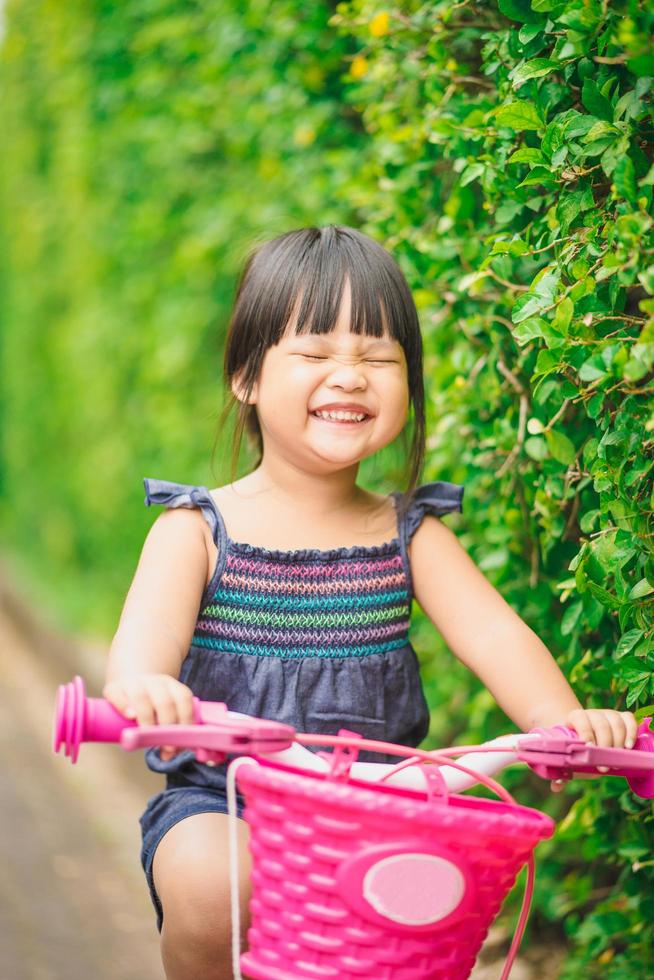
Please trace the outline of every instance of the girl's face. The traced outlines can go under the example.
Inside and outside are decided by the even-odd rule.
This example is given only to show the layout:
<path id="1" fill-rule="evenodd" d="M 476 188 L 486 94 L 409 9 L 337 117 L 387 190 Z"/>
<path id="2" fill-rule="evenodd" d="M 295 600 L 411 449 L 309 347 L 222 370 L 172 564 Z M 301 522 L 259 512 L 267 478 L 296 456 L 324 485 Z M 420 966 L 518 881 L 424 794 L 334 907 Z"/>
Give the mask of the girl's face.
<path id="1" fill-rule="evenodd" d="M 386 332 L 380 339 L 350 332 L 350 287 L 346 281 L 337 324 L 331 334 L 295 334 L 295 320 L 291 321 L 282 340 L 265 353 L 259 378 L 253 390 L 250 404 L 255 404 L 263 439 L 264 455 L 275 454 L 302 468 L 318 472 L 329 472 L 357 464 L 395 439 L 407 421 L 409 402 L 407 364 L 402 346 Z"/>

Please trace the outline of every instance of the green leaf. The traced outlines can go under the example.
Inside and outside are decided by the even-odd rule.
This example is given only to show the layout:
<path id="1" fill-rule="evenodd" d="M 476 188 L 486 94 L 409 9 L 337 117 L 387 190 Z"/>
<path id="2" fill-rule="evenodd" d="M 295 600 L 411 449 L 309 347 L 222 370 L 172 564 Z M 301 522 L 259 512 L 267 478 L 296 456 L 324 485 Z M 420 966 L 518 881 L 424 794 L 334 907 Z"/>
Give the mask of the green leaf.
<path id="1" fill-rule="evenodd" d="M 632 347 L 630 355 L 623 368 L 623 377 L 630 382 L 637 382 L 649 372 L 654 364 L 654 343 L 647 343 L 643 344 L 637 343 Z"/>
<path id="2" fill-rule="evenodd" d="M 596 0 L 573 0 L 562 5 L 564 9 L 557 13 L 556 20 L 561 24 L 568 26 L 572 31 L 583 35 L 594 31 L 605 15 L 603 8 Z"/>
<path id="3" fill-rule="evenodd" d="M 544 76 L 562 67 L 560 62 L 545 58 L 535 58 L 515 68 L 510 72 L 508 77 L 512 80 L 514 89 L 517 88 L 529 79 Z"/>
<path id="4" fill-rule="evenodd" d="M 631 203 L 635 205 L 637 201 L 637 190 L 635 178 L 635 172 L 633 162 L 629 156 L 625 155 L 618 161 L 613 172 L 613 180 L 617 194 Z"/>
<path id="5" fill-rule="evenodd" d="M 560 431 L 550 429 L 545 432 L 547 443 L 551 456 L 558 461 L 566 465 L 572 463 L 575 458 L 576 454 L 575 446 L 569 438 Z"/>
<path id="6" fill-rule="evenodd" d="M 586 410 L 589 417 L 595 420 L 600 414 L 604 405 L 605 393 L 602 391 L 598 391 L 590 398 L 586 404 Z"/>
<path id="7" fill-rule="evenodd" d="M 521 100 L 517 100 L 499 107 L 495 113 L 498 126 L 506 126 L 518 132 L 543 129 L 544 122 L 537 107 L 533 103 Z"/>
<path id="8" fill-rule="evenodd" d="M 538 22 L 542 23 L 543 19 L 533 10 L 529 0 L 498 0 L 498 5 L 499 9 L 507 18 L 517 21 L 522 24 Z"/>
<path id="9" fill-rule="evenodd" d="M 505 240 L 497 240 L 493 243 L 493 247 L 490 254 L 509 254 L 519 256 L 524 254 L 529 251 L 528 245 L 523 241 L 518 238 L 509 241 Z"/>
<path id="10" fill-rule="evenodd" d="M 466 186 L 483 175 L 486 169 L 485 165 L 480 163 L 475 163 L 465 168 L 460 179 L 460 186 L 462 187 Z"/>
<path id="11" fill-rule="evenodd" d="M 594 201 L 591 188 L 587 186 L 571 192 L 561 194 L 557 206 L 556 213 L 563 231 L 567 231 L 570 225 L 578 215 L 580 213 L 594 207 Z"/>
<path id="12" fill-rule="evenodd" d="M 554 348 L 563 345 L 566 341 L 564 336 L 560 333 L 547 321 L 539 317 L 530 317 L 514 326 L 512 334 L 520 346 L 524 346 L 532 340 L 538 338 L 543 338 L 548 347 Z"/>
<path id="13" fill-rule="evenodd" d="M 519 297 L 516 301 L 511 312 L 511 318 L 514 324 L 520 323 L 550 306 L 551 302 L 547 297 L 535 295 L 531 293 L 526 293 Z"/>
<path id="14" fill-rule="evenodd" d="M 597 120 L 582 139 L 583 144 L 589 144 L 607 138 L 613 140 L 620 136 L 620 131 L 614 126 L 603 120 Z M 588 145 L 585 150 L 588 151 Z"/>
<path id="15" fill-rule="evenodd" d="M 551 169 L 546 166 L 535 165 L 528 176 L 524 178 L 522 182 L 517 185 L 517 188 L 541 184 L 549 184 L 558 182 L 556 176 Z"/>
<path id="16" fill-rule="evenodd" d="M 632 707 L 647 690 L 649 678 L 642 678 L 629 692 L 626 699 L 626 706 L 628 709 Z"/>
<path id="17" fill-rule="evenodd" d="M 594 597 L 598 599 L 603 605 L 612 610 L 617 610 L 621 608 L 622 602 L 614 595 L 590 580 L 588 582 L 588 587 Z"/>
<path id="18" fill-rule="evenodd" d="M 517 150 L 507 159 L 506 163 L 518 163 L 541 164 L 545 164 L 545 159 L 541 151 L 536 148 L 522 147 Z M 654 173 L 654 165 L 653 170 Z"/>
<path id="19" fill-rule="evenodd" d="M 583 363 L 578 372 L 580 380 L 590 382 L 601 379 L 607 376 L 607 372 L 601 361 L 598 364 L 598 358 L 594 356 Z"/>
<path id="20" fill-rule="evenodd" d="M 644 631 L 640 629 L 631 629 L 623 634 L 617 644 L 615 652 L 615 656 L 619 659 L 629 653 L 642 637 L 644 635 Z"/>
<path id="21" fill-rule="evenodd" d="M 542 461 L 548 457 L 548 449 L 546 441 L 543 438 L 536 436 L 527 439 L 524 444 L 525 451 L 530 458 L 538 461 Z"/>
<path id="22" fill-rule="evenodd" d="M 654 586 L 645 578 L 643 578 L 632 587 L 628 594 L 628 599 L 638 599 L 654 593 Z"/>
<path id="23" fill-rule="evenodd" d="M 560 359 L 558 355 L 553 351 L 548 349 L 541 349 L 538 354 L 535 367 L 534 377 L 541 375 L 546 375 L 559 367 Z"/>
<path id="24" fill-rule="evenodd" d="M 542 24 L 535 24 L 526 24 L 518 31 L 518 37 L 522 44 L 527 45 L 542 29 Z"/>
<path id="25" fill-rule="evenodd" d="M 564 297 L 557 306 L 552 324 L 562 331 L 565 332 L 571 321 L 574 310 L 574 304 L 569 297 Z"/>
<path id="26" fill-rule="evenodd" d="M 578 627 L 583 615 L 583 600 L 578 600 L 568 607 L 561 618 L 560 627 L 561 634 L 564 636 L 570 635 Z"/>
<path id="27" fill-rule="evenodd" d="M 586 78 L 583 84 L 581 98 L 582 102 L 591 114 L 612 123 L 613 121 L 613 108 L 610 102 L 600 92 L 594 80 L 590 78 Z"/>

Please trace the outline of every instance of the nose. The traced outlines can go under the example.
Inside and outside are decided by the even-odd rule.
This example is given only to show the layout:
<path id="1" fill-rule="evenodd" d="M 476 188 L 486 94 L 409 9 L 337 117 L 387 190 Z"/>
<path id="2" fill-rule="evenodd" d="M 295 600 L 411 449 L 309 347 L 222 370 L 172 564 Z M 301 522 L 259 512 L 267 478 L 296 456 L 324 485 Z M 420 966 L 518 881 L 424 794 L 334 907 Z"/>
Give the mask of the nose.
<path id="1" fill-rule="evenodd" d="M 365 390 L 367 387 L 367 379 L 361 365 L 355 361 L 348 362 L 341 362 L 334 367 L 329 376 L 328 383 L 331 387 L 340 388 L 345 391 L 360 390 Z"/>

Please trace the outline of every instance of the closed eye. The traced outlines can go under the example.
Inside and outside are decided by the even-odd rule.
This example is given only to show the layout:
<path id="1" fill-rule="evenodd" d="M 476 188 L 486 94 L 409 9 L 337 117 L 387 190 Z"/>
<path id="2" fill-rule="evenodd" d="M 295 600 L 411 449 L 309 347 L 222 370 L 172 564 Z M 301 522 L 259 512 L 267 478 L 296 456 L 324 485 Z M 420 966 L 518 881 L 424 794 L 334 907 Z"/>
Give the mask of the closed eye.
<path id="1" fill-rule="evenodd" d="M 364 363 L 375 365 L 395 364 L 400 363 L 395 359 L 369 358 L 364 358 Z M 327 355 L 319 355 L 306 353 L 302 352 L 297 355 L 309 361 L 318 362 L 330 359 Z"/>

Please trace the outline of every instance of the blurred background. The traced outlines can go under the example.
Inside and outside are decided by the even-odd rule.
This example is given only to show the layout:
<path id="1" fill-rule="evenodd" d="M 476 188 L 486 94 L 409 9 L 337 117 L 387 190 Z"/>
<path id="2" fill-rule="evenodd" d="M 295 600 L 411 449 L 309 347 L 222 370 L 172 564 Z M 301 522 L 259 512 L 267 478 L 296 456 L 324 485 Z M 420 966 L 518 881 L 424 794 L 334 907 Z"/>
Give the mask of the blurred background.
<path id="1" fill-rule="evenodd" d="M 140 0 L 66 4 L 5 0 L 0 10 L 0 494 L 4 767 L 0 869 L 0 974 L 11 979 L 160 976 L 152 914 L 138 863 L 138 815 L 157 786 L 138 759 L 117 759 L 118 751 L 85 747 L 76 770 L 50 754 L 49 729 L 55 687 L 80 671 L 95 695 L 101 689 L 104 658 L 153 513 L 143 506 L 143 476 L 217 487 L 229 479 L 230 428 L 219 429 L 223 343 L 238 273 L 251 246 L 293 227 L 350 224 L 377 239 L 396 256 L 414 292 L 424 332 L 429 442 L 424 478 L 465 483 L 464 513 L 447 519 L 486 575 L 551 649 L 585 703 L 654 711 L 652 504 L 654 313 L 652 12 L 647 3 L 546 0 L 374 3 Z M 505 783 L 561 821 L 555 841 L 542 845 L 535 905 L 517 977 L 645 977 L 652 939 L 651 812 L 615 781 L 570 787 L 559 797 L 517 769 Z M 417 609 L 413 635 L 433 716 L 428 745 L 489 738 L 510 726 L 489 695 L 455 660 Z M 381 493 L 404 485 L 404 456 L 395 448 L 361 469 L 364 484 Z M 487 964 L 506 950 L 521 896 L 518 888 L 490 940 Z"/>

